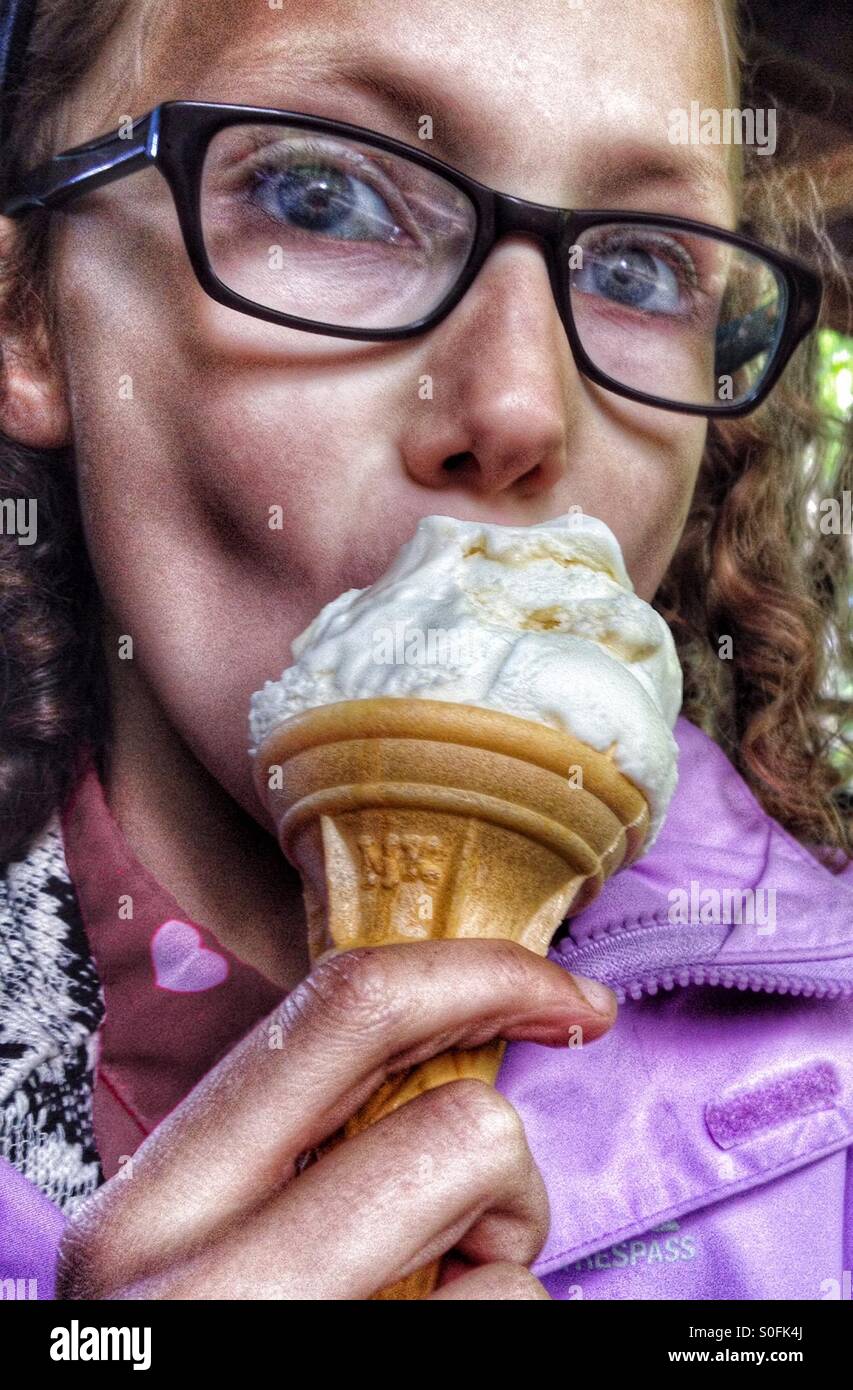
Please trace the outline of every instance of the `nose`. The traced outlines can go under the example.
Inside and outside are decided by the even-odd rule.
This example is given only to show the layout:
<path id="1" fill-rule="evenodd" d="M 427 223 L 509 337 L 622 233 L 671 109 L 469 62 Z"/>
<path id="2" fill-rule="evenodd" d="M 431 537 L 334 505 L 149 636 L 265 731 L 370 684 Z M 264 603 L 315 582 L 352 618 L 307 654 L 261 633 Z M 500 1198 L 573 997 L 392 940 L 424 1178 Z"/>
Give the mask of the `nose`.
<path id="1" fill-rule="evenodd" d="M 403 445 L 403 456 L 408 472 L 420 483 L 435 488 L 464 487 L 486 497 L 505 493 L 527 498 L 551 491 L 566 473 L 570 439 L 582 389 L 551 286 L 550 271 L 538 238 L 512 233 L 496 245 L 462 300 L 424 341 L 425 371 L 432 383 L 431 395 L 418 402 L 418 413 Z"/>

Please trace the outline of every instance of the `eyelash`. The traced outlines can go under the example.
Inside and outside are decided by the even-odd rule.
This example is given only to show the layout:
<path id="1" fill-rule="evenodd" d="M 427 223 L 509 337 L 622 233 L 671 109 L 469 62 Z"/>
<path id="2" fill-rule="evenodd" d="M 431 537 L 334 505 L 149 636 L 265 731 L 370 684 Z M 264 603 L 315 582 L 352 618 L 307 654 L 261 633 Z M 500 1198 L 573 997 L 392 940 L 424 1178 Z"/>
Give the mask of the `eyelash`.
<path id="1" fill-rule="evenodd" d="M 689 281 L 689 289 L 700 291 L 700 280 L 694 260 L 685 247 L 674 237 L 666 237 L 643 228 L 628 227 L 620 231 L 614 230 L 607 234 L 598 242 L 593 242 L 594 250 L 605 253 L 619 250 L 639 242 L 643 250 L 655 249 L 661 252 L 676 271 L 685 272 Z"/>
<path id="2" fill-rule="evenodd" d="M 333 149 L 310 137 L 301 137 L 294 146 L 277 140 L 259 141 L 254 152 L 237 164 L 237 172 L 273 176 L 283 173 L 289 168 L 313 162 L 337 165 L 365 182 L 387 202 L 389 209 L 397 220 L 413 238 L 417 238 L 417 229 L 412 225 L 410 212 L 401 190 L 389 178 L 381 166 L 382 161 L 380 152 L 371 155 L 370 162 L 341 147 Z M 284 158 L 275 163 L 270 151 L 283 150 Z"/>

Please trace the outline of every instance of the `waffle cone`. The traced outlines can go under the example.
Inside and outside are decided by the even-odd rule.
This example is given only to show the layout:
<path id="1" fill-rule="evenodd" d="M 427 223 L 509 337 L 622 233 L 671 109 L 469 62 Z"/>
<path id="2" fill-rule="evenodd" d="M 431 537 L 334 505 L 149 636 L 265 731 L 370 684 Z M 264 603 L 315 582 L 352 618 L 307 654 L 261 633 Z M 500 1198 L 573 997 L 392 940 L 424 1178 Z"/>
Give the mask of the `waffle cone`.
<path id="1" fill-rule="evenodd" d="M 440 701 L 385 697 L 321 706 L 281 723 L 257 750 L 255 773 L 257 789 L 275 822 L 282 850 L 301 872 L 312 958 L 364 946 L 433 939 L 488 937 L 512 939 L 544 957 L 559 923 L 588 904 L 614 869 L 639 856 L 650 816 L 644 795 L 615 768 L 612 758 L 559 731 L 497 711 Z M 506 1043 L 499 1040 L 475 1049 L 443 1053 L 384 1083 L 331 1143 L 351 1137 L 425 1090 L 465 1076 L 495 1082 Z M 422 1298 L 437 1285 L 437 1262 L 378 1294 L 377 1298 Z"/>

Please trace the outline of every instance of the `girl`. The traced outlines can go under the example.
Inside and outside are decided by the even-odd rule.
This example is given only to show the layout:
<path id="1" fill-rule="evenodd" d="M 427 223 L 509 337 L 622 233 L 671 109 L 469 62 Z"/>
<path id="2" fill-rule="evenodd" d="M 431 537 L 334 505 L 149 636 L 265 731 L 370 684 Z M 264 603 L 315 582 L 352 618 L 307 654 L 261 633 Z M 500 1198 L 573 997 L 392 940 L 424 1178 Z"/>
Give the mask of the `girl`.
<path id="1" fill-rule="evenodd" d="M 852 1257 L 853 1076 L 845 1043 L 853 990 L 853 883 L 823 696 L 829 655 L 844 662 L 845 538 L 821 534 L 807 497 L 849 487 L 849 451 L 830 477 L 824 432 L 813 411 L 813 338 L 776 377 L 815 318 L 819 294 L 810 270 L 785 259 L 765 158 L 750 161 L 741 146 L 675 143 L 672 112 L 739 107 L 737 32 L 729 3 L 542 0 L 531 12 L 503 0 L 467 5 L 331 0 L 191 5 L 185 0 L 37 0 L 31 29 L 9 28 L 13 71 L 2 148 L 2 496 L 36 506 L 34 541 L 4 524 L 0 1112 L 8 1277 L 36 1279 L 39 1297 L 362 1299 L 444 1255 L 438 1299 L 837 1297 Z M 618 536 L 636 590 L 671 622 L 685 674 L 678 791 L 658 844 L 567 926 L 546 961 L 504 942 L 465 941 L 352 952 L 309 970 L 299 888 L 253 795 L 245 724 L 249 694 L 286 662 L 290 641 L 333 596 L 376 579 L 421 516 L 436 512 L 517 525 L 557 516 L 574 506 L 603 519 Z M 449 1046 L 472 1046 L 498 1036 L 511 1040 L 496 1091 L 468 1081 L 427 1093 L 309 1167 L 302 1163 L 391 1074 Z M 532 204 L 611 213 L 583 226 L 518 205 L 487 246 L 469 180 Z M 715 273 L 740 306 L 728 339 L 709 312 Z M 685 345 L 716 372 L 705 391 L 677 367 Z M 565 224 L 587 256 L 569 272 L 556 229 Z M 104 144 L 51 164 L 50 158 L 100 136 Z M 475 276 L 462 279 L 474 241 L 483 254 Z"/>

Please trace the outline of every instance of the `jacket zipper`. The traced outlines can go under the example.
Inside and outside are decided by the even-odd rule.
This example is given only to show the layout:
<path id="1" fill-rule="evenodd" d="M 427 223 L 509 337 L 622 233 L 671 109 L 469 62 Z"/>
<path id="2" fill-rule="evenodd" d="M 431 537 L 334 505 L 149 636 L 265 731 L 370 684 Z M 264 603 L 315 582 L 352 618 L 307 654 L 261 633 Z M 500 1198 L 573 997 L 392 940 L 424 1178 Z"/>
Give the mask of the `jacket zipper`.
<path id="1" fill-rule="evenodd" d="M 676 985 L 705 984 L 758 992 L 776 993 L 807 997 L 828 998 L 853 996 L 853 983 L 827 982 L 810 979 L 795 980 L 761 971 L 698 964 L 668 969 L 635 978 L 625 983 L 611 985 L 621 1005 L 629 997 L 636 1000 L 645 995 L 655 995 L 660 988 L 673 989 Z"/>

